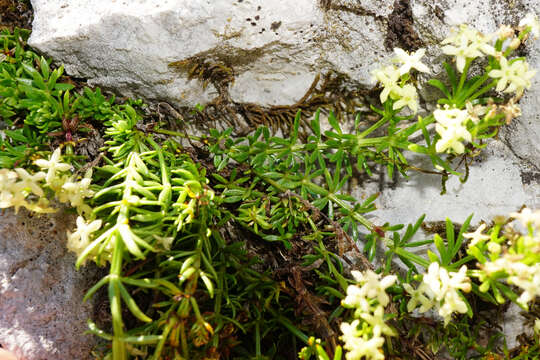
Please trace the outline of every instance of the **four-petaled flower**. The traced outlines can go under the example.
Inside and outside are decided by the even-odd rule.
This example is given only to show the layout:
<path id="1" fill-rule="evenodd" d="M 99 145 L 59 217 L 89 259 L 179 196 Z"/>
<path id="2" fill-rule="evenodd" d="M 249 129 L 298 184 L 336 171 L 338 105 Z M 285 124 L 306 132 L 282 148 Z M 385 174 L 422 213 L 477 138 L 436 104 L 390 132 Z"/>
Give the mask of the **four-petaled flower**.
<path id="1" fill-rule="evenodd" d="M 76 221 L 77 227 L 75 232 L 71 234 L 68 230 L 67 237 L 68 237 L 67 246 L 69 250 L 74 252 L 79 256 L 90 243 L 90 238 L 92 233 L 97 231 L 101 228 L 102 220 L 95 220 L 87 223 L 83 217 L 79 216 Z"/>
<path id="2" fill-rule="evenodd" d="M 488 76 L 497 79 L 496 91 L 509 93 L 515 91 L 517 96 L 521 96 L 525 88 L 529 88 L 531 85 L 531 80 L 534 76 L 537 70 L 529 70 L 529 66 L 527 62 L 521 59 L 517 59 L 509 61 L 503 55 L 499 55 L 499 61 L 500 69 L 491 70 L 488 74 Z"/>
<path id="3" fill-rule="evenodd" d="M 429 73 L 430 69 L 424 64 L 420 60 L 425 54 L 425 49 L 422 48 L 416 51 L 409 54 L 401 48 L 394 48 L 394 52 L 398 58 L 394 60 L 402 64 L 399 68 L 399 74 L 403 75 L 409 72 L 413 68 L 421 72 Z"/>
<path id="4" fill-rule="evenodd" d="M 61 151 L 58 147 L 53 153 L 49 159 L 50 160 L 40 159 L 36 160 L 35 163 L 37 166 L 43 169 L 48 169 L 46 177 L 46 183 L 49 185 L 53 184 L 55 179 L 57 178 L 57 171 L 64 172 L 69 170 L 73 167 L 71 165 L 61 162 Z"/>
<path id="5" fill-rule="evenodd" d="M 472 239 L 468 246 L 471 247 L 471 246 L 475 246 L 476 244 L 490 239 L 490 236 L 481 233 L 485 230 L 487 224 L 483 223 L 473 232 L 463 234 L 463 237 L 470 239 Z"/>

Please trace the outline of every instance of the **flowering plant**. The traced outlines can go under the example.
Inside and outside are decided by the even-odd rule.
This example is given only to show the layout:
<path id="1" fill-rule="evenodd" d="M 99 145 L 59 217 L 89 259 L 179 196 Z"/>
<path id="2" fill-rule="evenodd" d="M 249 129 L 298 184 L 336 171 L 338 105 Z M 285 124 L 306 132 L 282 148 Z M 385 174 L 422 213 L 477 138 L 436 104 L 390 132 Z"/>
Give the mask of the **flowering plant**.
<path id="1" fill-rule="evenodd" d="M 410 53 L 396 48 L 394 63 L 373 71 L 373 79 L 381 85 L 380 106 L 370 105 L 377 122 L 364 126 L 357 115 L 352 133 L 346 133 L 335 115 L 328 113 L 329 130 L 321 131 L 320 110 L 307 122 L 298 112 L 286 137 L 275 136 L 268 127 L 258 127 L 244 136 L 234 136 L 234 129 L 211 129 L 200 137 L 173 129 L 159 109 L 154 113 L 138 100 L 120 104 L 92 89 L 77 92 L 62 80 L 62 67 L 51 71 L 51 62 L 24 49 L 20 36 L 2 33 L 5 54 L 0 63 L 0 114 L 10 119 L 0 141 L 0 207 L 42 212 L 55 211 L 54 201 L 66 204 L 77 216 L 74 230 L 67 232 L 67 248 L 77 254 L 77 268 L 92 260 L 110 272 L 88 290 L 86 301 L 106 286 L 111 318 L 108 332 L 89 320 L 89 331 L 111 343 L 110 352 L 101 356 L 118 360 L 133 358 L 173 359 L 268 358 L 297 354 L 301 359 L 352 360 L 395 358 L 435 356 L 441 346 L 457 359 L 473 354 L 488 357 L 496 353 L 510 354 L 495 334 L 487 344 L 479 342 L 479 324 L 487 323 L 480 310 L 491 310 L 510 300 L 527 310 L 531 318 L 526 348 L 533 358 L 540 356 L 538 310 L 533 303 L 540 294 L 540 212 L 527 209 L 470 230 L 471 215 L 458 230 L 448 218 L 443 231 L 426 240 L 416 241 L 424 216 L 401 232 L 403 225 L 376 225 L 364 215 L 374 210 L 375 195 L 361 201 L 348 194 L 345 187 L 358 170 L 371 175 L 374 166 L 381 163 L 390 174 L 415 170 L 443 176 L 461 175 L 453 165 L 455 156 L 472 156 L 505 124 L 521 114 L 517 103 L 535 75 L 524 58 L 510 56 L 530 35 L 539 36 L 540 27 L 535 16 L 527 15 L 515 29 L 505 26 L 494 34 L 485 35 L 463 24 L 442 42 L 441 51 L 454 60 L 443 65 L 448 81 L 435 78 L 426 82 L 443 95 L 431 115 L 420 105 L 417 86 L 422 77 L 434 74 L 424 62 L 425 48 Z M 98 153 L 85 148 L 80 127 L 106 138 Z M 435 169 L 421 169 L 408 163 L 407 150 L 429 157 Z M 49 131 L 61 129 L 66 141 L 50 140 Z M 483 68 L 478 75 L 470 77 L 473 62 Z M 405 264 L 405 271 L 395 271 L 395 263 Z M 423 257 L 414 248 L 426 250 Z"/>

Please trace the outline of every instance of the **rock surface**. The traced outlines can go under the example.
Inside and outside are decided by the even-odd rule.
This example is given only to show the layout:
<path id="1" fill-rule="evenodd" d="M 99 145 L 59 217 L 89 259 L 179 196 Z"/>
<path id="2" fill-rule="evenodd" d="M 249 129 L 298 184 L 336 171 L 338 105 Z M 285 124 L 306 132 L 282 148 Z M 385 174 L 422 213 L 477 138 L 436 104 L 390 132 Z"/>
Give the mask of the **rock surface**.
<path id="1" fill-rule="evenodd" d="M 331 71 L 343 74 L 351 86 L 370 87 L 370 71 L 390 58 L 392 47 L 399 46 L 409 50 L 426 46 L 429 61 L 440 62 L 440 54 L 434 45 L 445 37 L 452 25 L 466 22 L 485 32 L 494 31 L 501 23 L 516 24 L 526 12 L 540 10 L 540 0 L 483 0 L 477 1 L 455 0 L 326 0 L 223 0 L 201 1 L 177 0 L 78 0 L 32 0 L 35 16 L 30 44 L 65 66 L 68 74 L 89 79 L 89 83 L 113 89 L 125 96 L 139 96 L 151 101 L 158 100 L 181 106 L 208 103 L 222 92 L 209 80 L 205 88 L 202 81 L 188 78 L 191 70 L 207 72 L 213 65 L 222 70 L 210 74 L 227 80 L 227 92 L 234 101 L 271 105 L 292 104 L 302 98 L 317 73 Z M 92 316 L 92 306 L 81 302 L 84 291 L 95 281 L 92 271 L 75 272 L 73 266 L 74 256 L 66 253 L 63 244 L 65 224 L 55 221 L 50 225 L 43 220 L 8 213 L 0 217 L 0 344 L 15 351 L 24 359 L 85 359 L 93 345 L 93 339 L 82 335 L 86 327 L 85 320 Z M 462 185 L 455 178 L 449 181 L 447 195 L 439 196 L 440 182 L 432 177 L 416 174 L 383 188 L 378 202 L 377 221 L 397 223 L 414 222 L 422 213 L 428 213 L 427 220 L 438 221 L 447 216 L 460 223 L 471 213 L 476 213 L 473 223 L 513 211 L 523 205 L 540 208 L 540 76 L 536 76 L 532 87 L 521 101 L 523 116 L 502 131 L 499 140 L 494 140 L 477 163 L 472 164 L 469 181 Z M 540 69 L 540 42 L 527 44 L 526 52 L 532 67 Z M 514 344 L 512 336 L 521 332 L 519 321 L 504 327 Z M 355 191 L 360 197 L 380 190 L 376 185 Z M 426 100 L 433 99 L 432 94 L 426 89 L 421 93 Z"/>
<path id="2" fill-rule="evenodd" d="M 75 255 L 67 252 L 65 245 L 65 231 L 69 223 L 63 213 L 47 216 L 32 216 L 22 211 L 17 215 L 7 210 L 0 218 L 0 345 L 16 354 L 19 360 L 57 360 L 91 359 L 90 352 L 97 342 L 93 336 L 84 334 L 87 328 L 86 321 L 93 316 L 93 302 L 83 303 L 82 300 L 85 293 L 97 280 L 95 268 L 89 266 L 77 272 L 74 268 Z"/>

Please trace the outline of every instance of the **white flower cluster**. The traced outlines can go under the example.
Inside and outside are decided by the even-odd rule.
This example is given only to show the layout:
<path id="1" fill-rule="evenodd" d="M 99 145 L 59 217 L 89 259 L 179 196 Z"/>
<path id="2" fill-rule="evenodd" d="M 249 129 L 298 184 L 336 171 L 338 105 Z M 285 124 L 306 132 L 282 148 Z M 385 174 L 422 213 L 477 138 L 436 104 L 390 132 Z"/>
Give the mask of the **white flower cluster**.
<path id="1" fill-rule="evenodd" d="M 482 283 L 479 288 L 483 292 L 487 291 L 491 286 L 490 282 L 506 277 L 508 283 L 520 288 L 522 292 L 517 301 L 522 307 L 527 308 L 529 302 L 533 301 L 535 297 L 540 296 L 540 211 L 533 211 L 525 207 L 521 212 L 509 214 L 513 218 L 519 220 L 527 229 L 527 234 L 514 237 L 510 242 L 504 237 L 492 236 L 482 233 L 485 229 L 486 225 L 481 225 L 475 232 L 464 234 L 464 237 L 472 239 L 468 246 L 468 253 L 475 255 L 482 249 L 487 250 L 488 260 L 481 261 L 480 270 L 477 275 Z M 515 233 L 514 229 L 509 226 L 507 233 Z M 497 300 L 503 302 L 503 298 L 498 295 Z"/>
<path id="2" fill-rule="evenodd" d="M 381 104 L 385 102 L 390 98 L 394 101 L 393 108 L 395 110 L 408 106 L 415 114 L 418 110 L 418 95 L 416 89 L 413 85 L 404 83 L 406 82 L 404 75 L 409 73 L 413 68 L 421 72 L 430 72 L 429 68 L 419 60 L 425 55 L 425 49 L 421 49 L 410 54 L 399 48 L 395 48 L 394 51 L 397 57 L 393 60 L 401 66 L 390 65 L 373 71 L 373 80 L 380 83 L 384 88 L 380 95 Z"/>
<path id="3" fill-rule="evenodd" d="M 526 88 L 530 88 L 532 79 L 536 73 L 536 70 L 530 70 L 527 62 L 522 59 L 516 59 L 509 61 L 502 54 L 498 54 L 500 69 L 491 70 L 487 75 L 498 80 L 496 90 L 500 92 L 507 92 L 505 93 L 515 92 L 517 97 L 521 96 Z"/>
<path id="4" fill-rule="evenodd" d="M 14 207 L 16 212 L 22 207 L 35 212 L 42 213 L 54 211 L 48 205 L 48 201 L 43 197 L 44 193 L 42 187 L 42 183 L 46 176 L 42 171 L 35 174 L 30 174 L 25 170 L 21 168 L 17 168 L 12 171 L 7 169 L 0 169 L 0 209 Z M 36 198 L 33 202 L 32 198 Z"/>
<path id="5" fill-rule="evenodd" d="M 87 171 L 84 178 L 80 181 L 77 181 L 75 176 L 70 174 L 69 171 L 72 170 L 72 166 L 61 162 L 61 151 L 58 147 L 50 157 L 49 160 L 41 159 L 36 160 L 35 164 L 43 170 L 47 170 L 45 178 L 47 186 L 54 191 L 59 201 L 63 203 L 67 203 L 76 208 L 79 214 L 83 212 L 88 212 L 90 209 L 88 205 L 84 204 L 84 199 L 93 196 L 94 192 L 89 189 L 92 174 L 91 170 Z"/>
<path id="6" fill-rule="evenodd" d="M 443 54 L 452 55 L 456 57 L 456 66 L 459 72 L 463 72 L 467 59 L 471 60 L 484 55 L 495 55 L 495 48 L 489 44 L 494 35 L 484 35 L 466 25 L 461 25 L 458 31 L 453 30 L 454 34 L 442 41 L 442 44 L 450 44 L 442 47 Z"/>
<path id="7" fill-rule="evenodd" d="M 467 266 L 462 266 L 458 272 L 450 272 L 441 266 L 436 262 L 432 262 L 429 267 L 427 274 L 423 275 L 422 283 L 415 289 L 408 283 L 403 284 L 404 289 L 412 296 L 407 305 L 408 312 L 412 312 L 420 304 L 419 312 L 423 313 L 433 308 L 437 310 L 439 315 L 443 318 L 445 326 L 450 322 L 451 316 L 454 312 L 463 313 L 467 313 L 467 305 L 459 291 L 460 290 L 467 292 L 471 290 L 470 278 L 467 275 Z"/>
<path id="8" fill-rule="evenodd" d="M 508 26 L 504 25 L 495 33 L 485 35 L 466 25 L 461 25 L 457 31 L 453 29 L 453 34 L 444 40 L 441 44 L 447 44 L 441 48 L 444 54 L 455 56 L 456 66 L 459 72 L 463 72 L 467 63 L 479 57 L 486 55 L 495 56 L 498 61 L 500 68 L 491 70 L 487 75 L 493 79 L 497 79 L 496 91 L 509 93 L 515 92 L 517 97 L 520 97 L 525 89 L 531 86 L 531 80 L 537 71 L 529 69 L 528 63 L 524 60 L 520 58 L 509 60 L 505 57 L 505 50 L 499 53 L 491 43 L 493 40 L 501 40 L 508 44 L 507 49 L 512 50 L 518 48 L 522 41 L 522 37 L 514 37 L 515 32 L 514 29 Z M 536 15 L 530 13 L 520 22 L 518 30 L 531 32 L 537 39 L 540 33 L 540 24 Z"/>
<path id="9" fill-rule="evenodd" d="M 340 339 L 344 342 L 344 349 L 347 350 L 346 357 L 347 360 L 374 359 L 374 360 L 385 359 L 381 349 L 385 339 L 381 335 L 387 335 L 392 336 L 396 335 L 394 330 L 384 322 L 384 307 L 388 305 L 390 301 L 389 297 L 386 293 L 386 289 L 395 283 L 397 277 L 393 275 L 382 277 L 370 270 L 368 270 L 362 273 L 358 271 L 353 271 L 352 274 L 358 283 L 357 285 L 350 285 L 347 290 L 347 297 L 341 302 L 344 307 L 355 309 L 354 315 L 355 319 L 351 323 L 343 322 L 340 327 L 343 334 Z"/>
<path id="10" fill-rule="evenodd" d="M 54 212 L 53 208 L 49 207 L 49 202 L 44 191 L 45 187 L 52 190 L 60 202 L 69 204 L 77 210 L 79 214 L 91 212 L 90 207 L 84 203 L 84 199 L 93 196 L 94 192 L 90 188 L 92 172 L 88 171 L 83 179 L 79 181 L 71 174 L 72 166 L 61 161 L 61 151 L 58 147 L 48 159 L 39 159 L 34 162 L 42 171 L 32 174 L 21 168 L 17 168 L 12 171 L 7 169 L 0 169 L 0 208 L 14 207 L 17 212 L 21 206 L 38 213 Z M 68 249 L 80 253 L 89 243 L 90 234 L 100 228 L 101 220 L 92 221 L 88 225 L 80 215 L 77 220 L 77 230 L 73 233 L 68 232 Z"/>
<path id="11" fill-rule="evenodd" d="M 467 122 L 471 119 L 467 110 L 462 110 L 446 106 L 444 109 L 439 108 L 433 112 L 434 117 L 436 121 L 436 132 L 440 135 L 440 139 L 436 143 L 436 151 L 439 152 L 452 151 L 458 154 L 462 154 L 465 148 L 461 140 L 471 141 L 472 137 L 467 128 Z"/>

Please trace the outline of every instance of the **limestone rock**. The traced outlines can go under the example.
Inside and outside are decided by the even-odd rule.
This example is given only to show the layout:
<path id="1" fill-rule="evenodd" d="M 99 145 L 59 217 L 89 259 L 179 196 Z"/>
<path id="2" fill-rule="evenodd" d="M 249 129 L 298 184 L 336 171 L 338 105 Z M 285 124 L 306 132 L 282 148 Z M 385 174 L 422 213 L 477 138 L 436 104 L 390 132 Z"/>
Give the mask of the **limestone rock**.
<path id="1" fill-rule="evenodd" d="M 38 360 L 59 359 L 57 360 L 91 359 L 90 352 L 97 342 L 93 335 L 83 335 L 87 329 L 86 320 L 93 317 L 93 302 L 83 303 L 82 299 L 87 290 L 98 280 L 95 267 L 89 266 L 77 272 L 74 267 L 75 255 L 67 252 L 65 245 L 65 232 L 69 223 L 63 213 L 40 217 L 21 211 L 17 216 L 11 211 L 6 211 L 0 218 L 0 344 L 17 355 L 19 359 Z"/>

